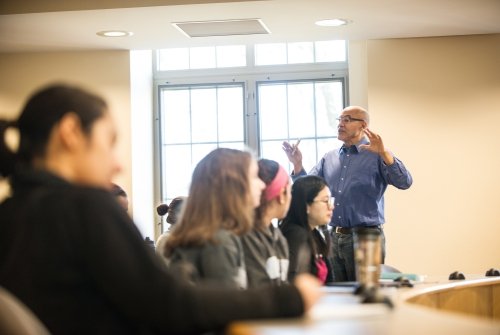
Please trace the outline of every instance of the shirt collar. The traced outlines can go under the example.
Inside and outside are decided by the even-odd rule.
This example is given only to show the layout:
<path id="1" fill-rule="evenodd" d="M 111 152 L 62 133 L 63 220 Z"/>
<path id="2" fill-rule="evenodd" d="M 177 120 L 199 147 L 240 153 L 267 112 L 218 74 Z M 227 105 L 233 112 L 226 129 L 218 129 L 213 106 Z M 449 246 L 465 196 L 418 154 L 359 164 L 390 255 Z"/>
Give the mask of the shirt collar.
<path id="1" fill-rule="evenodd" d="M 344 145 L 343 144 L 339 151 L 341 153 L 359 153 L 360 151 L 360 146 L 362 145 L 369 144 L 368 138 L 364 137 L 355 145 L 348 147 Z"/>

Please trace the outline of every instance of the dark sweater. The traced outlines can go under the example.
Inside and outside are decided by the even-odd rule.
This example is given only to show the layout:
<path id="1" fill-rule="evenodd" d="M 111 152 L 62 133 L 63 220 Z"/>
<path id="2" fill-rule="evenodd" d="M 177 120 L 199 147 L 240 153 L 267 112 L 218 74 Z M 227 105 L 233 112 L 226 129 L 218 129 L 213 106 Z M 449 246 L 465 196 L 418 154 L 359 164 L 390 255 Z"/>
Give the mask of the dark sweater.
<path id="1" fill-rule="evenodd" d="M 148 334 L 153 333 L 192 334 L 221 329 L 232 320 L 240 319 L 297 316 L 303 313 L 303 304 L 296 287 L 286 286 L 244 291 L 202 287 L 193 287 L 180 282 L 169 273 L 164 264 L 144 242 L 138 230 L 128 216 L 107 191 L 85 187 L 78 187 L 50 174 L 41 172 L 30 172 L 17 175 L 13 180 L 13 196 L 0 204 L 0 284 L 10 291 L 31 308 L 53 334 Z"/>
<path id="2" fill-rule="evenodd" d="M 328 271 L 326 283 L 333 281 L 333 264 L 329 255 L 318 254 L 314 252 L 313 242 L 317 244 L 316 250 L 320 244 L 324 245 L 326 243 L 317 232 L 314 233 L 297 224 L 290 223 L 280 226 L 280 228 L 288 243 L 289 249 L 289 256 L 290 260 L 288 276 L 288 280 L 292 283 L 297 274 L 303 273 L 309 273 L 316 276 L 317 274 L 316 258 L 321 257 L 324 261 Z"/>

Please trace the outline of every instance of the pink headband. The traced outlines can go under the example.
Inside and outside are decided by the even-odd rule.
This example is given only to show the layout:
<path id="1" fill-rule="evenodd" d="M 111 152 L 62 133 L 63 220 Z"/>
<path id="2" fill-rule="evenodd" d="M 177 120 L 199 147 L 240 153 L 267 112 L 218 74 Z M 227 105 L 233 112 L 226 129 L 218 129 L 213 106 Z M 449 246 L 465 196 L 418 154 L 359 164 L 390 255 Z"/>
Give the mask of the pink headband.
<path id="1" fill-rule="evenodd" d="M 265 198 L 268 202 L 278 196 L 284 186 L 286 186 L 289 181 L 289 177 L 288 174 L 282 166 L 280 164 L 278 171 L 276 175 L 270 184 L 266 187 L 265 192 Z"/>

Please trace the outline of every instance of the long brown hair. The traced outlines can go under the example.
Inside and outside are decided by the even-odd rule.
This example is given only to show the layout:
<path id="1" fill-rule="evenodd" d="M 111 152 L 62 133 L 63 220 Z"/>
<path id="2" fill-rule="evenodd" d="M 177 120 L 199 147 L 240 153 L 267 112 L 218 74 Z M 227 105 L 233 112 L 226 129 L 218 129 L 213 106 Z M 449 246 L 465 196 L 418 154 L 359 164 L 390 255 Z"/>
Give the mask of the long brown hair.
<path id="1" fill-rule="evenodd" d="M 174 248 L 181 246 L 198 246 L 210 242 L 214 242 L 215 233 L 221 229 L 226 229 L 238 235 L 248 232 L 253 227 L 253 210 L 249 180 L 249 168 L 253 158 L 249 152 L 225 148 L 219 148 L 212 151 L 200 161 L 193 172 L 189 195 L 184 206 L 184 214 L 167 239 L 165 254 L 168 256 Z"/>

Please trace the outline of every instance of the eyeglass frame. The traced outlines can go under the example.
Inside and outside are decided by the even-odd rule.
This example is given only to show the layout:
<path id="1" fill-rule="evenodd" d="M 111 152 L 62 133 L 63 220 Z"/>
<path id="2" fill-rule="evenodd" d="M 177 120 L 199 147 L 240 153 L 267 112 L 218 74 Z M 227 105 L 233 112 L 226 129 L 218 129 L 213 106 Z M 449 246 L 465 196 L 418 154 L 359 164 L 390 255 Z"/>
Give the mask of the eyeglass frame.
<path id="1" fill-rule="evenodd" d="M 366 120 L 357 118 L 354 118 L 349 115 L 345 115 L 335 119 L 340 123 L 341 122 L 342 122 L 346 124 L 350 123 L 354 121 L 362 121 L 366 122 Z"/>
<path id="2" fill-rule="evenodd" d="M 334 199 L 334 197 L 330 197 L 326 200 L 322 200 L 316 199 L 311 201 L 314 202 L 322 202 L 326 204 L 328 208 L 334 208 L 335 197 Z"/>

